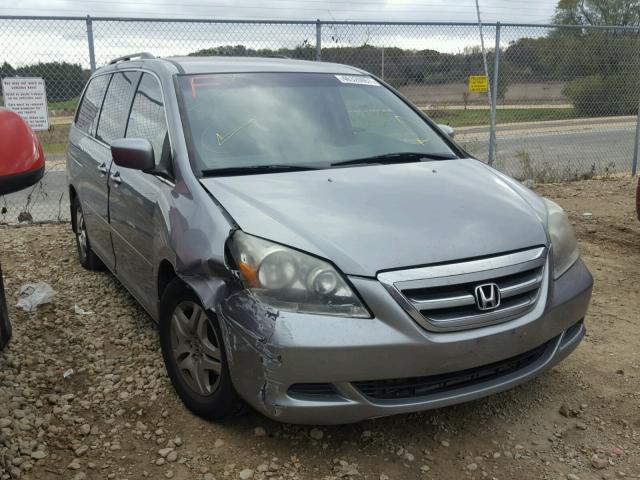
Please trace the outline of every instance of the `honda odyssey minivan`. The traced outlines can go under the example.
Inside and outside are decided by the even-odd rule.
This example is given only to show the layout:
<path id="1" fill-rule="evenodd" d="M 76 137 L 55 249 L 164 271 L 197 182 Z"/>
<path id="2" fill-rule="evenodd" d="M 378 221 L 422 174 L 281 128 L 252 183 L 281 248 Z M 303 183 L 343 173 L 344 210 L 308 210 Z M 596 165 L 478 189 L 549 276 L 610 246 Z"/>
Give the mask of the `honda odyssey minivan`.
<path id="1" fill-rule="evenodd" d="M 72 215 L 80 262 L 86 269 L 109 268 L 159 325 L 161 348 L 169 377 L 186 406 L 201 417 L 218 420 L 232 414 L 245 402 L 272 419 L 293 423 L 326 424 L 353 422 L 368 418 L 430 409 L 472 400 L 516 386 L 560 362 L 578 345 L 585 333 L 584 320 L 591 294 L 592 278 L 580 257 L 572 227 L 562 208 L 470 156 L 424 114 L 384 82 L 359 69 L 343 65 L 282 59 L 216 57 L 155 58 L 148 53 L 118 58 L 92 76 L 82 96 L 71 131 L 67 165 Z"/>

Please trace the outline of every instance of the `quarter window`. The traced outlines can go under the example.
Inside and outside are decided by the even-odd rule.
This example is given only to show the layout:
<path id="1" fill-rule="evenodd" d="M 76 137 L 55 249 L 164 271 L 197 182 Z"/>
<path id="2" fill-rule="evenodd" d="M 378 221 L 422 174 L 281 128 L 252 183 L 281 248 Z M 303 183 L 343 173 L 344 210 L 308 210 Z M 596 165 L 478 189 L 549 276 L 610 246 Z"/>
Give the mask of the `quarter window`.
<path id="1" fill-rule="evenodd" d="M 96 138 L 108 144 L 114 140 L 124 137 L 126 116 L 131 104 L 131 97 L 135 83 L 139 77 L 139 73 L 135 72 L 123 72 L 114 74 L 107 90 L 98 125 Z"/>
<path id="2" fill-rule="evenodd" d="M 95 127 L 97 122 L 98 116 L 108 83 L 111 75 L 101 75 L 91 79 L 85 93 L 77 114 L 76 121 L 76 127 L 86 133 L 92 135 L 95 131 Z"/>
<path id="3" fill-rule="evenodd" d="M 162 160 L 169 153 L 168 142 L 168 131 L 166 122 L 161 88 L 157 80 L 152 75 L 144 73 L 135 95 L 128 123 L 126 135 L 127 138 L 143 138 L 149 140 L 153 147 L 156 166 L 160 164 Z"/>

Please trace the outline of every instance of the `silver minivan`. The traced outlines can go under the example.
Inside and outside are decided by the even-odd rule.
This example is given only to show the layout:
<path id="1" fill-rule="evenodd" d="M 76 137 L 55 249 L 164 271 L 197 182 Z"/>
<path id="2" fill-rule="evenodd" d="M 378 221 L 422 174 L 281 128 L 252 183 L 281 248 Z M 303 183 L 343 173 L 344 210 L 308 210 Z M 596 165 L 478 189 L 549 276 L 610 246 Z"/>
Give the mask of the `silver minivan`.
<path id="1" fill-rule="evenodd" d="M 585 335 L 584 320 L 591 294 L 592 278 L 580 257 L 571 224 L 561 208 L 470 156 L 424 114 L 384 82 L 359 69 L 343 65 L 282 59 L 185 57 L 156 59 L 149 53 L 116 59 L 93 75 L 84 92 L 71 129 L 67 165 L 72 214 L 80 261 L 85 268 L 109 268 L 159 325 L 161 346 L 169 377 L 188 409 L 210 420 L 230 416 L 245 402 L 272 419 L 294 423 L 331 424 L 435 408 L 467 401 L 516 386 L 563 360 Z"/>

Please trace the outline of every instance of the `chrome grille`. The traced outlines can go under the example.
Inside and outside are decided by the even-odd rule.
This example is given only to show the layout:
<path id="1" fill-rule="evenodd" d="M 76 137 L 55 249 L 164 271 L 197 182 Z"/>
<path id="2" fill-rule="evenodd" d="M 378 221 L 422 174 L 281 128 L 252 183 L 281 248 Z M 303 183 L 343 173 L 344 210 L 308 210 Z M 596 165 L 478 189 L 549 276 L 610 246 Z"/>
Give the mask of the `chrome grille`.
<path id="1" fill-rule="evenodd" d="M 406 311 L 424 328 L 435 331 L 454 331 L 491 325 L 519 317 L 531 311 L 537 303 L 547 283 L 545 278 L 546 248 L 540 247 L 534 249 L 478 260 L 406 270 L 381 273 L 377 277 Z M 480 311 L 474 292 L 476 287 L 489 283 L 497 284 L 501 300 L 498 307 L 489 311 Z"/>

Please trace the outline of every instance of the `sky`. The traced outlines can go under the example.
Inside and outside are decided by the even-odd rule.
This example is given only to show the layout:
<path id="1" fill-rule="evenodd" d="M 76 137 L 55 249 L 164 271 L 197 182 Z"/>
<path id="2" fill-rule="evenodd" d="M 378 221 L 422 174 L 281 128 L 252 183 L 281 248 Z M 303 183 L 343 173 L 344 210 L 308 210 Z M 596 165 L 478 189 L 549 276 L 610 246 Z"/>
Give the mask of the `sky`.
<path id="1" fill-rule="evenodd" d="M 431 22 L 477 22 L 475 0 L 0 0 L 0 60 L 19 66 L 40 62 L 65 61 L 88 66 L 87 28 L 84 20 L 10 20 L 1 18 L 7 16 L 126 17 L 189 19 L 289 20 Z M 103 65 L 113 58 L 133 52 L 148 51 L 160 56 L 182 55 L 202 49 L 222 45 L 244 45 L 248 47 L 276 49 L 304 44 L 315 45 L 315 25 L 290 25 L 206 23 L 93 21 L 96 65 Z M 430 49 L 442 52 L 458 53 L 481 44 L 477 25 L 459 26 L 431 26 L 357 25 L 341 24 L 322 26 L 322 46 L 359 46 L 364 44 L 417 50 Z M 542 24 L 551 22 L 557 0 L 479 0 L 483 22 Z M 536 37 L 548 33 L 548 29 L 506 27 L 502 29 L 501 47 L 522 37 Z M 489 26 L 483 29 L 487 48 L 495 46 L 495 28 Z"/>
<path id="2" fill-rule="evenodd" d="M 275 0 L 4 0 L 0 5 L 0 15 L 19 15 L 104 16 L 195 18 L 273 19 L 334 20 L 393 21 L 476 22 L 475 0 Z M 557 0 L 479 0 L 482 18 L 485 22 L 538 23 L 550 23 Z"/>

